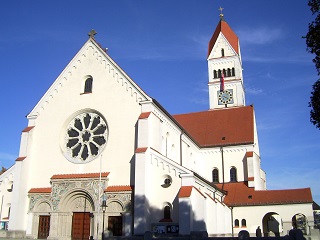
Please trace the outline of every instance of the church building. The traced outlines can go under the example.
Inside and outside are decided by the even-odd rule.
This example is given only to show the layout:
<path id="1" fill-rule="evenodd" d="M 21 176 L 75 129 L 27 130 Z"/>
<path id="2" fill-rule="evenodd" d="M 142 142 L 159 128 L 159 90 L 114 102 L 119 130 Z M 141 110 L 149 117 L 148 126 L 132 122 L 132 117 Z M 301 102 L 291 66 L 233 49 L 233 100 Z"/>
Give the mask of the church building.
<path id="1" fill-rule="evenodd" d="M 155 235 L 171 236 L 203 233 L 209 236 L 237 236 L 241 230 L 246 230 L 254 237 L 259 226 L 264 236 L 285 236 L 293 226 L 299 227 L 307 236 L 313 234 L 313 201 L 310 188 L 285 190 L 266 190 L 266 174 L 261 168 L 259 145 L 254 106 L 246 105 L 240 46 L 238 37 L 221 15 L 220 20 L 209 42 L 207 58 L 208 66 L 209 109 L 205 111 L 172 115 L 133 81 L 96 41 L 94 31 L 90 32 L 88 39 L 27 116 L 28 124 L 22 132 L 19 155 L 13 166 L 0 176 L 2 203 L 0 219 L 7 231 L 0 231 L 0 237 L 65 240 L 78 239 L 101 239 L 103 234 L 107 236 L 140 236 L 150 232 Z"/>

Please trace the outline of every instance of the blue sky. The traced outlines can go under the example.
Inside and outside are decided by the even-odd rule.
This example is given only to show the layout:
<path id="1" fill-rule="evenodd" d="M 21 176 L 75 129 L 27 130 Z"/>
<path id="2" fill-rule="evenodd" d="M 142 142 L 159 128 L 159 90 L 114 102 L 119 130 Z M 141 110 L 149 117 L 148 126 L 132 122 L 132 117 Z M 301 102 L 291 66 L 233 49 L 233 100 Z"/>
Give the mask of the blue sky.
<path id="1" fill-rule="evenodd" d="M 307 32 L 307 25 L 313 18 L 305 1 L 277 0 L 247 0 L 243 1 L 221 0 L 212 1 L 208 0 L 133 0 L 99 1 L 67 0 L 45 1 L 35 0 L 23 1 L 13 0 L 0 2 L 0 64 L 2 90 L 0 96 L 2 114 L 0 128 L 2 134 L 0 148 L 0 162 L 5 167 L 10 167 L 18 156 L 21 132 L 27 125 L 26 115 L 30 112 L 56 78 L 88 38 L 87 33 L 92 29 L 97 30 L 96 40 L 104 47 L 108 48 L 108 53 L 126 72 L 134 81 L 152 97 L 156 99 L 172 114 L 208 110 L 208 77 L 206 56 L 208 43 L 219 20 L 218 8 L 222 5 L 226 21 L 239 37 L 243 63 L 247 106 L 252 103 L 255 107 L 261 153 L 262 167 L 267 172 L 267 189 L 299 188 L 311 187 L 314 200 L 320 204 L 320 186 L 319 182 L 320 166 L 319 152 L 320 131 L 310 124 L 308 103 L 312 84 L 318 77 L 312 61 L 312 55 L 306 52 L 306 45 L 303 37 Z"/>

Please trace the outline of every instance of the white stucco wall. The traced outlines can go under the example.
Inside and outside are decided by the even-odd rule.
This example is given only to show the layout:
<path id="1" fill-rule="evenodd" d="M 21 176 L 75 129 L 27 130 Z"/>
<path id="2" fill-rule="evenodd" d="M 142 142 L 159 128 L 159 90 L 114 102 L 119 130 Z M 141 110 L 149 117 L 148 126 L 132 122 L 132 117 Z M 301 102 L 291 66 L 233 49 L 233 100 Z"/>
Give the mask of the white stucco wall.
<path id="1" fill-rule="evenodd" d="M 278 214 L 282 221 L 283 225 L 283 231 L 279 234 L 283 235 L 287 235 L 289 230 L 292 228 L 292 218 L 295 214 L 304 213 L 309 222 L 309 226 L 311 223 L 313 226 L 313 218 L 312 203 L 306 203 L 302 204 L 296 204 L 276 205 L 254 206 L 233 207 L 233 220 L 238 219 L 240 223 L 240 228 L 234 228 L 235 234 L 244 229 L 248 231 L 253 235 L 255 235 L 256 227 L 260 226 L 263 232 L 263 220 L 264 216 L 268 213 L 273 213 Z M 245 228 L 241 228 L 241 220 L 245 218 L 247 225 Z"/>
<path id="2" fill-rule="evenodd" d="M 15 174 L 15 165 L 13 165 L 3 173 L 0 176 L 0 221 L 3 222 L 8 222 L 10 218 L 11 205 L 12 201 L 12 191 L 14 186 L 14 182 L 13 182 Z M 3 227 L 2 224 L 1 227 Z"/>

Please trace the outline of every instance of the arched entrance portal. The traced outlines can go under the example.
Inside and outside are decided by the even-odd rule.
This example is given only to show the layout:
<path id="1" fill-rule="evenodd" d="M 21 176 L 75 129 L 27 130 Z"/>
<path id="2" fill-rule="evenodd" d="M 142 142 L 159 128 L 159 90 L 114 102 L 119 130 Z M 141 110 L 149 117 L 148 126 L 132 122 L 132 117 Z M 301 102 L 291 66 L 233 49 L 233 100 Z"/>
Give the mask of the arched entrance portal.
<path id="1" fill-rule="evenodd" d="M 68 214 L 66 215 L 70 216 L 68 223 L 71 234 L 71 240 L 86 240 L 90 238 L 94 234 L 93 219 L 92 219 L 94 208 L 94 203 L 92 198 L 87 192 L 83 191 L 75 191 L 66 195 L 67 197 L 61 203 L 61 209 L 64 213 L 63 215 Z"/>
<path id="2" fill-rule="evenodd" d="M 263 235 L 266 237 L 270 236 L 274 236 L 279 237 L 281 232 L 283 231 L 283 227 L 282 220 L 279 214 L 278 214 L 274 212 L 268 212 L 263 218 L 262 224 L 263 228 Z"/>
<path id="3" fill-rule="evenodd" d="M 300 229 L 303 233 L 304 235 L 308 234 L 307 229 L 308 231 L 307 224 L 307 220 L 306 216 L 300 213 L 299 214 L 295 214 L 292 218 L 292 224 L 293 228 L 295 228 Z"/>

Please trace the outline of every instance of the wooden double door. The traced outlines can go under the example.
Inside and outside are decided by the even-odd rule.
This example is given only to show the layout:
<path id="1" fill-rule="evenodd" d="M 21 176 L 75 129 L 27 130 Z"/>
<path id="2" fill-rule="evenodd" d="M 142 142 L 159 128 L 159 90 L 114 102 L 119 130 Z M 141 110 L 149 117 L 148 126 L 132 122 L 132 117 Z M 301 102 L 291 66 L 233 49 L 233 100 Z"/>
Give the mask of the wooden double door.
<path id="1" fill-rule="evenodd" d="M 88 212 L 75 212 L 73 213 L 72 228 L 72 240 L 88 240 L 90 236 L 90 213 Z"/>

